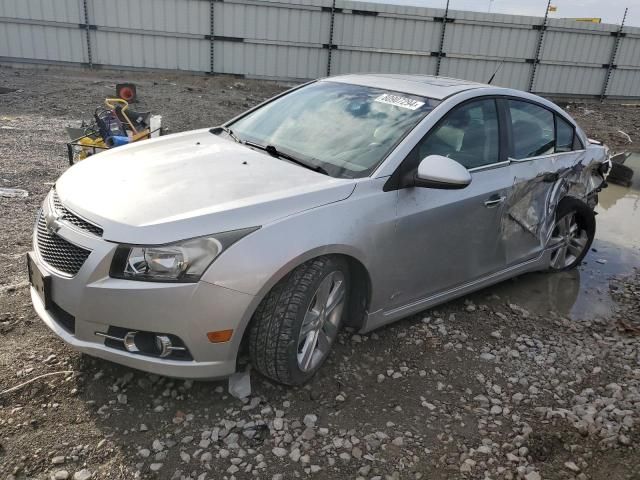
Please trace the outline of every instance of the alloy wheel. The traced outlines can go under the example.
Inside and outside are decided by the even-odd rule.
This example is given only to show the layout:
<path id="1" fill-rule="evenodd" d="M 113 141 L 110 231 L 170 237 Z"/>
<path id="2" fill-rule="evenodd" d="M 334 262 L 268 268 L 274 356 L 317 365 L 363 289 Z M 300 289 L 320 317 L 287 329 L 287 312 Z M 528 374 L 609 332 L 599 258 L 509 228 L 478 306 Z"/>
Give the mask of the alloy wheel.
<path id="1" fill-rule="evenodd" d="M 581 256 L 589 241 L 589 237 L 587 231 L 581 227 L 577 220 L 576 211 L 569 213 L 558 219 L 555 225 L 550 242 L 555 248 L 551 257 L 551 267 L 558 270 L 561 270 L 570 266 Z"/>
<path id="2" fill-rule="evenodd" d="M 308 307 L 300 329 L 297 354 L 298 365 L 301 371 L 306 372 L 314 370 L 324 359 L 328 354 L 338 332 L 342 318 L 346 294 L 345 276 L 341 271 L 332 271 L 322 280 L 315 293 Z"/>

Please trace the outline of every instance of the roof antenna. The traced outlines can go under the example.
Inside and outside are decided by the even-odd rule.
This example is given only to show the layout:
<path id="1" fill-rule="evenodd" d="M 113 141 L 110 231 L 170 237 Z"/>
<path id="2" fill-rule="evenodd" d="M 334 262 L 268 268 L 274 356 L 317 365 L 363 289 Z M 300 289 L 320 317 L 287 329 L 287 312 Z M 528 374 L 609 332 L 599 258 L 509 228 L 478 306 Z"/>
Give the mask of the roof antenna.
<path id="1" fill-rule="evenodd" d="M 487 84 L 491 84 L 499 70 L 500 70 L 505 60 L 504 58 L 503 58 L 490 78 L 487 83 Z"/>

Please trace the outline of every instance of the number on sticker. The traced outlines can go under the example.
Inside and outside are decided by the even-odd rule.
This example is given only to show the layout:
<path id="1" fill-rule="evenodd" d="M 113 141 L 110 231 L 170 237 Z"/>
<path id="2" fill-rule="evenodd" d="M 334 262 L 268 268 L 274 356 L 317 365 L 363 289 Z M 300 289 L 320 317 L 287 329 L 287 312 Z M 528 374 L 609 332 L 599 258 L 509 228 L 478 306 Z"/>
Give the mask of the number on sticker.
<path id="1" fill-rule="evenodd" d="M 375 101 L 395 106 L 412 110 L 415 110 L 419 108 L 424 105 L 424 103 L 413 99 L 393 94 L 383 94 L 375 99 Z"/>

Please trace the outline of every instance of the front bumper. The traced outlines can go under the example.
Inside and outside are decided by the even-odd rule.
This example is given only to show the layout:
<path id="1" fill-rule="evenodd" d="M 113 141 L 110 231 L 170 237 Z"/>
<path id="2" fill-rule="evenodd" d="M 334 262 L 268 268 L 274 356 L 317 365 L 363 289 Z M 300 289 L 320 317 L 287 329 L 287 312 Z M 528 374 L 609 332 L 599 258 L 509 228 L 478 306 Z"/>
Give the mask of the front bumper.
<path id="1" fill-rule="evenodd" d="M 95 357 L 111 361 L 125 366 L 160 375 L 173 377 L 198 379 L 202 380 L 224 378 L 235 372 L 236 362 L 235 354 L 226 359 L 224 352 L 212 350 L 221 350 L 219 345 L 209 344 L 212 357 L 222 357 L 216 360 L 195 359 L 191 361 L 178 361 L 151 357 L 125 352 L 107 347 L 99 337 L 94 335 L 91 340 L 82 339 L 77 335 L 71 334 L 63 328 L 52 312 L 45 309 L 42 301 L 35 290 L 31 287 L 31 297 L 35 311 L 47 326 L 63 340 L 76 350 Z M 76 317 L 76 326 L 90 326 L 89 322 L 79 322 Z"/>
<path id="2" fill-rule="evenodd" d="M 38 292 L 31 286 L 31 298 L 36 312 L 49 328 L 72 347 L 90 355 L 156 374 L 182 378 L 211 379 L 226 377 L 234 373 L 242 334 L 241 327 L 246 324 L 253 308 L 254 296 L 202 281 L 195 283 L 164 283 L 124 280 L 109 277 L 109 268 L 117 245 L 64 224 L 55 234 L 68 241 L 92 251 L 76 275 L 66 275 L 47 264 L 38 253 L 37 233 L 34 233 L 34 257 L 39 269 L 51 275 L 50 299 L 55 308 L 46 309 Z M 134 331 L 154 332 L 179 337 L 190 354 L 187 359 L 175 359 L 131 352 L 111 346 L 101 334 L 108 334 L 111 327 Z M 224 343 L 210 343 L 206 332 L 233 329 L 231 340 Z"/>

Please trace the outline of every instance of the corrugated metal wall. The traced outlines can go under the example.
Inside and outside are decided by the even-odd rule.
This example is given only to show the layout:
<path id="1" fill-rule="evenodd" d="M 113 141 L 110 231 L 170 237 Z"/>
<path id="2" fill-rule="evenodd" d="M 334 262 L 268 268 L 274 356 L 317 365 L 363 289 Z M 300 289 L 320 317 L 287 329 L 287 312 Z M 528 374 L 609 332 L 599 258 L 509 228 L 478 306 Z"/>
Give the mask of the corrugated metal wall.
<path id="1" fill-rule="evenodd" d="M 640 97 L 640 28 L 625 27 L 621 32 L 617 25 L 583 23 L 567 20 L 550 19 L 543 25 L 543 18 L 390 5 L 342 0 L 46 0 L 0 0 L 0 61 L 20 61 L 128 68 L 166 69 L 284 79 L 306 79 L 332 74 L 359 72 L 387 72 L 437 74 L 486 82 L 500 64 L 500 69 L 493 83 L 544 94 L 622 97 Z"/>

